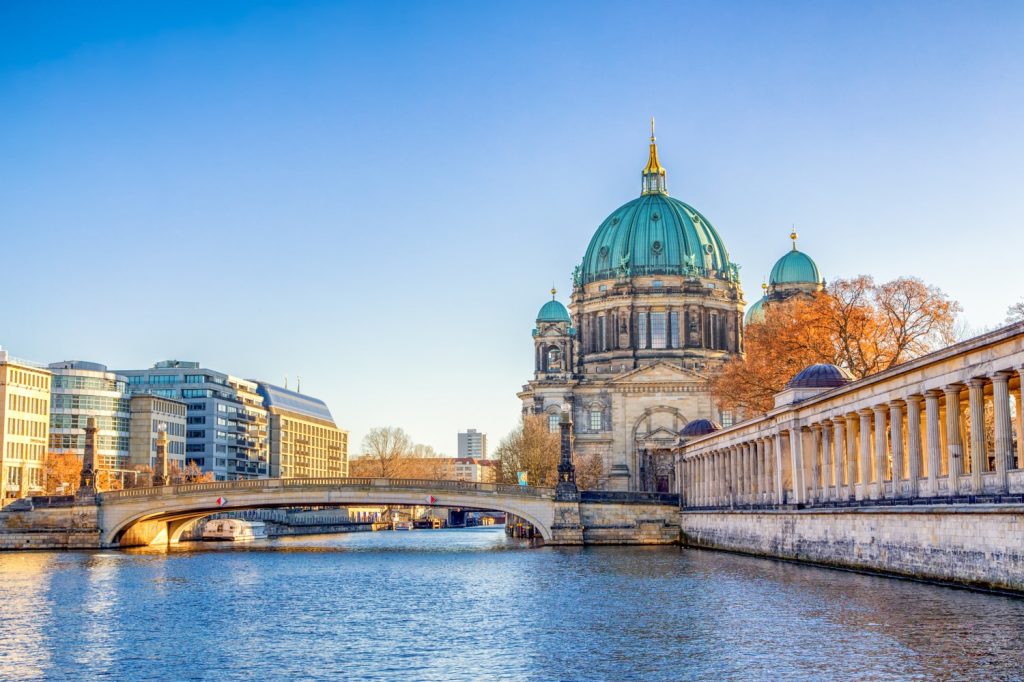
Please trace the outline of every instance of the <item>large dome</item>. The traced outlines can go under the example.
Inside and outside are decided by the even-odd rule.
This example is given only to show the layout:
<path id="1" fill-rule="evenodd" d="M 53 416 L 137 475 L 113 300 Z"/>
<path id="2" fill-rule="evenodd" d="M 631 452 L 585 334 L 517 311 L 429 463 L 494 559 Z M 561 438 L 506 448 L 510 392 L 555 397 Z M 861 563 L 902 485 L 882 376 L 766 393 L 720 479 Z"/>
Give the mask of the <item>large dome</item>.
<path id="1" fill-rule="evenodd" d="M 593 236 L 583 259 L 580 284 L 618 277 L 623 273 L 622 267 L 628 267 L 629 276 L 648 275 L 684 275 L 689 273 L 709 275 L 709 269 L 726 277 L 730 263 L 724 243 L 709 221 L 694 208 L 661 192 L 651 192 L 624 204 L 607 217 Z"/>

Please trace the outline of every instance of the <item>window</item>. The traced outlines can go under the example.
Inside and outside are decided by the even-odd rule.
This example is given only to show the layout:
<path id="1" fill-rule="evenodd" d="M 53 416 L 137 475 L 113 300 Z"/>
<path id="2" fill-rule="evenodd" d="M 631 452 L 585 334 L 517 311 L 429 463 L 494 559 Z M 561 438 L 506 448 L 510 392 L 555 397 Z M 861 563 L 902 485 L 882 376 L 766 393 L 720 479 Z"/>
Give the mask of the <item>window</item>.
<path id="1" fill-rule="evenodd" d="M 559 431 L 559 415 L 556 413 L 551 413 L 548 417 L 548 422 L 549 432 L 553 433 Z"/>
<path id="2" fill-rule="evenodd" d="M 597 349 L 601 351 L 607 350 L 606 317 L 601 315 L 598 319 L 598 333 L 599 337 Z"/>
<path id="3" fill-rule="evenodd" d="M 675 348 L 679 348 L 683 345 L 680 337 L 679 314 L 678 312 L 670 312 L 670 347 Z"/>
<path id="4" fill-rule="evenodd" d="M 191 425 L 194 424 L 206 424 L 206 416 L 191 416 L 187 418 L 187 423 Z"/>
<path id="5" fill-rule="evenodd" d="M 637 315 L 637 348 L 647 348 L 647 313 L 643 312 L 639 312 Z"/>
<path id="6" fill-rule="evenodd" d="M 189 430 L 185 433 L 187 438 L 205 438 L 205 430 Z"/>
<path id="7" fill-rule="evenodd" d="M 602 414 L 600 410 L 595 409 L 590 411 L 589 415 L 590 419 L 590 431 L 600 431 L 602 424 Z"/>
<path id="8" fill-rule="evenodd" d="M 177 375 L 150 375 L 148 383 L 155 384 L 169 384 L 178 383 L 179 379 L 178 379 Z"/>
<path id="9" fill-rule="evenodd" d="M 205 411 L 206 407 L 204 403 L 190 403 L 187 407 L 188 411 Z"/>
<path id="10" fill-rule="evenodd" d="M 204 452 L 204 444 L 200 443 L 197 444 L 191 443 L 186 445 L 186 452 L 192 453 L 199 452 Z"/>
<path id="11" fill-rule="evenodd" d="M 192 398 L 211 397 L 212 391 L 208 389 L 182 389 L 182 396 L 185 398 Z"/>
<path id="12" fill-rule="evenodd" d="M 652 287 L 655 288 L 660 288 L 664 285 L 663 284 L 662 280 L 653 280 L 652 283 Z"/>
<path id="13" fill-rule="evenodd" d="M 662 312 L 651 313 L 651 348 L 662 349 L 667 347 L 666 338 L 666 313 Z"/>
<path id="14" fill-rule="evenodd" d="M 204 383 L 208 378 L 204 375 L 185 375 L 185 383 Z"/>

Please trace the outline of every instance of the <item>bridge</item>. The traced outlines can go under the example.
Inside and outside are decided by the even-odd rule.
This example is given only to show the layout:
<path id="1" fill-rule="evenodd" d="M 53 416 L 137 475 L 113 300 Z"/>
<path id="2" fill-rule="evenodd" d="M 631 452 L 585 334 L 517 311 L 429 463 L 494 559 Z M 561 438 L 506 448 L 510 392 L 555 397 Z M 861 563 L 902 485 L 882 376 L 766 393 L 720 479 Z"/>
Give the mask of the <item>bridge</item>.
<path id="1" fill-rule="evenodd" d="M 327 506 L 439 506 L 501 511 L 519 516 L 533 525 L 545 541 L 555 541 L 555 493 L 553 489 L 464 481 L 368 478 L 309 478 L 305 479 L 260 479 L 188 484 L 129 489 L 100 493 L 96 497 L 97 526 L 100 532 L 99 541 L 100 547 L 111 547 L 177 543 L 185 530 L 197 520 L 218 512 L 282 507 Z"/>

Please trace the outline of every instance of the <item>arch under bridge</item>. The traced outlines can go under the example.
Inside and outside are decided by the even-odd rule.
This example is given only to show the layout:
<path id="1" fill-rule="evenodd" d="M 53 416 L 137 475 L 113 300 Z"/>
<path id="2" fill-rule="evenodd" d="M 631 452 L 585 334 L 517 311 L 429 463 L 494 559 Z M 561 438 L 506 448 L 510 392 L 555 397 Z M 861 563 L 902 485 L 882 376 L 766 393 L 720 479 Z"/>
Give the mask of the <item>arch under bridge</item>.
<path id="1" fill-rule="evenodd" d="M 392 505 L 458 507 L 511 513 L 531 523 L 546 541 L 552 540 L 552 529 L 555 524 L 555 493 L 551 489 L 459 481 L 403 480 L 376 478 L 312 478 L 308 479 L 257 479 L 130 489 L 102 493 L 97 496 L 97 515 L 101 547 L 133 546 L 177 543 L 185 529 L 197 520 L 218 512 L 262 508 L 309 506 L 337 506 Z"/>

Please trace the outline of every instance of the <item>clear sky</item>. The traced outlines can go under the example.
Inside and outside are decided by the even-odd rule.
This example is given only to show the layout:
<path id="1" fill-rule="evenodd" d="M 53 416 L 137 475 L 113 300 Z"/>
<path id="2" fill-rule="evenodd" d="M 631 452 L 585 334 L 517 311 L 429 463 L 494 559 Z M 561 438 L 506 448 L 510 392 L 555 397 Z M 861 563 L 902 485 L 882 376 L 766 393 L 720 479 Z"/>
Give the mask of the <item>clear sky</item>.
<path id="1" fill-rule="evenodd" d="M 658 119 L 659 147 L 671 194 L 699 208 L 721 233 L 751 302 L 773 262 L 787 250 L 792 223 L 826 277 L 918 275 L 960 301 L 972 326 L 996 325 L 1024 289 L 1024 3 L 538 3 L 204 2 L 190 3 L 4 2 L 0 13 L 0 343 L 16 355 L 42 361 L 81 359 L 135 369 L 166 358 L 193 360 L 239 376 L 276 381 L 301 376 L 303 391 L 326 399 L 340 425 L 350 429 L 354 453 L 370 426 L 402 425 L 415 439 L 454 455 L 457 431 L 473 426 L 488 433 L 493 447 L 518 419 L 516 392 L 532 373 L 532 323 L 553 282 L 566 302 L 572 270 L 605 215 L 638 194 L 651 114 Z"/>

